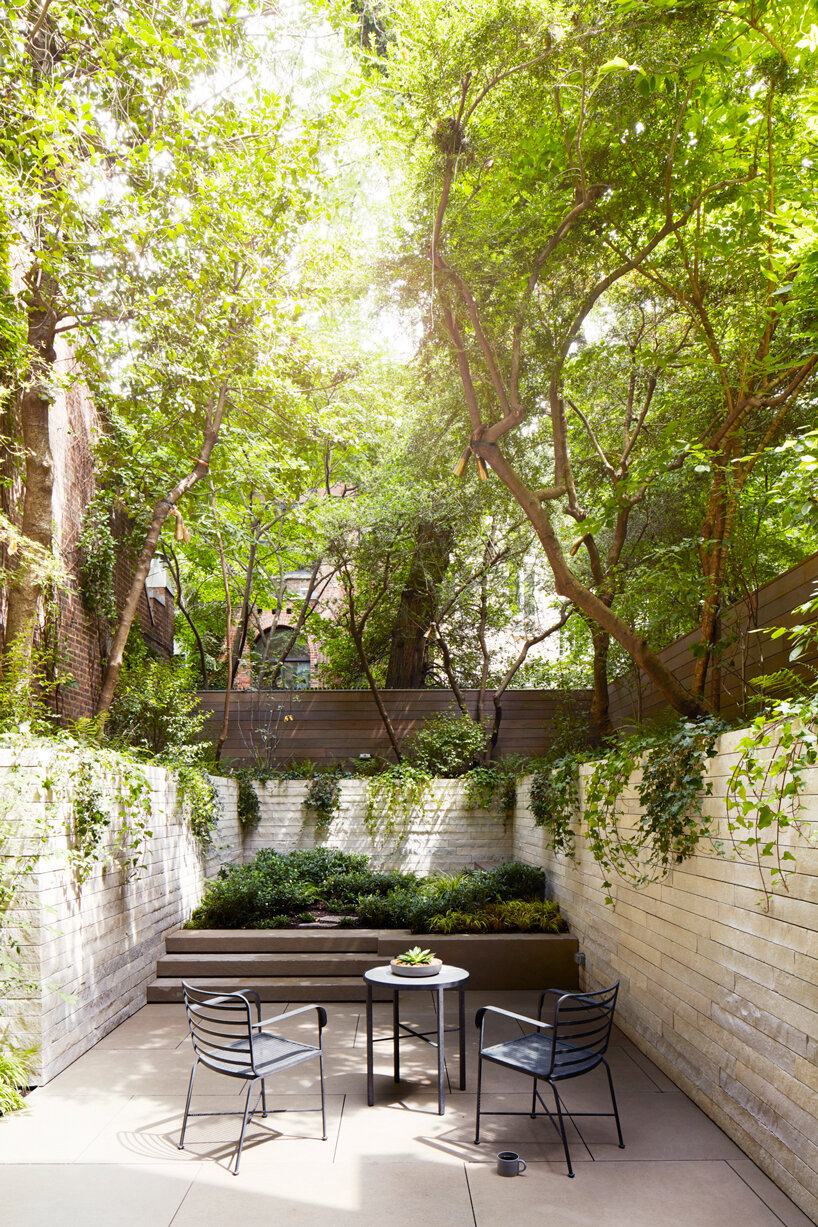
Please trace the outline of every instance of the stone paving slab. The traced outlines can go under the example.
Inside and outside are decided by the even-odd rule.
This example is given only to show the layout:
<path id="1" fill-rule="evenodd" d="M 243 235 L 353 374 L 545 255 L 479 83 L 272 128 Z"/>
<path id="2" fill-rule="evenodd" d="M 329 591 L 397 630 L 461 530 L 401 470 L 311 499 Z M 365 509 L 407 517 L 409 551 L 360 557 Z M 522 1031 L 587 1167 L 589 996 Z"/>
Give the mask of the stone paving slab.
<path id="1" fill-rule="evenodd" d="M 418 1041 L 402 1045 L 402 1082 L 393 1083 L 391 1043 L 376 1044 L 376 1106 L 366 1106 L 363 1008 L 351 1003 L 329 1006 L 329 1025 L 325 1033 L 329 1141 L 321 1141 L 315 1070 L 308 1063 L 267 1082 L 273 1113 L 250 1124 L 238 1178 L 229 1171 L 240 1124 L 239 1115 L 192 1120 L 183 1153 L 176 1148 L 191 1061 L 183 1008 L 169 1004 L 144 1007 L 50 1083 L 29 1095 L 26 1110 L 0 1120 L 0 1223 L 5 1227 L 238 1227 L 316 1227 L 526 1227 L 540 1220 L 567 1227 L 810 1227 L 809 1220 L 696 1106 L 620 1033 L 615 1033 L 610 1056 L 627 1149 L 618 1149 L 612 1119 L 579 1118 L 569 1137 L 577 1176 L 567 1179 L 560 1141 L 546 1120 L 485 1116 L 480 1146 L 474 1144 L 476 1053 L 474 1010 L 489 994 L 468 994 L 468 1090 L 457 1090 L 456 1036 L 449 1035 L 447 1115 L 437 1115 L 435 1050 Z M 241 1083 L 200 1070 L 193 1110 L 233 1111 L 242 1107 Z M 530 1095 L 514 1075 L 490 1065 L 485 1072 L 486 1107 L 526 1108 Z M 565 1101 L 574 1111 L 610 1110 L 606 1079 L 593 1075 L 565 1086 Z M 510 1147 L 519 1151 L 530 1167 L 510 1181 L 495 1174 L 496 1151 Z M 532 994 L 491 994 L 492 1002 L 525 1014 L 536 1008 Z M 417 994 L 406 1002 L 413 1026 L 430 1023 Z M 375 1006 L 376 1035 L 390 1033 L 391 1006 Z M 287 1034 L 307 1036 L 315 1021 L 303 1015 L 288 1024 Z"/>

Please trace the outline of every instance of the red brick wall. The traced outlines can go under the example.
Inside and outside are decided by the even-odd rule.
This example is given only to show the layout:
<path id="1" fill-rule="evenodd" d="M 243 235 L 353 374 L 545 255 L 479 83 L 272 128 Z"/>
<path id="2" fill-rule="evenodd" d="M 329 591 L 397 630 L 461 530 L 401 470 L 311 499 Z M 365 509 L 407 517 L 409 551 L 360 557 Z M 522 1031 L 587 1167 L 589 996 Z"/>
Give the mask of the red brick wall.
<path id="1" fill-rule="evenodd" d="M 102 678 L 102 650 L 107 633 L 103 625 L 86 611 L 79 586 L 80 557 L 78 547 L 85 510 L 96 490 L 93 449 L 99 426 L 98 415 L 69 346 L 58 337 L 56 373 L 69 383 L 66 391 L 58 395 L 51 410 L 49 426 L 53 465 L 54 550 L 61 556 L 67 577 L 66 589 L 57 594 L 55 628 L 60 673 L 69 679 L 57 688 L 53 706 L 65 721 L 92 715 Z M 150 602 L 143 591 L 138 610 L 138 621 L 147 643 L 159 654 L 166 657 L 172 654 L 174 609 L 171 593 L 155 593 Z M 115 587 L 120 604 L 130 582 L 133 566 L 126 559 L 118 569 Z M 156 597 L 164 595 L 164 604 Z M 19 486 L 15 492 L 19 500 Z"/>

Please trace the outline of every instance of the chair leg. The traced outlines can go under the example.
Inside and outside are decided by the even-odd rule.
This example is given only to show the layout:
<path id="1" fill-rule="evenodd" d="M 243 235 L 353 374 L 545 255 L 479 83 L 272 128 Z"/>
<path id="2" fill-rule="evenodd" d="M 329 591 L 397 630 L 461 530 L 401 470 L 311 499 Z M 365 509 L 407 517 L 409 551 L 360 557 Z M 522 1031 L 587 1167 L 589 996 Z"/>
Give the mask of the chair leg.
<path id="1" fill-rule="evenodd" d="M 192 1096 L 195 1072 L 199 1061 L 194 1061 L 191 1071 L 188 1091 L 183 1121 L 179 1142 L 176 1147 L 181 1150 L 184 1149 L 184 1141 L 190 1105 Z"/>
<path id="2" fill-rule="evenodd" d="M 254 1086 L 254 1080 L 251 1080 L 248 1085 L 241 1130 L 239 1137 L 233 1174 L 237 1176 L 239 1172 L 239 1166 L 248 1117 L 250 1099 Z"/>
<path id="3" fill-rule="evenodd" d="M 559 1124 L 568 1170 L 568 1174 L 569 1178 L 573 1178 L 574 1174 L 571 1162 L 560 1097 L 553 1083 L 551 1085 L 554 1096 Z"/>
<path id="4" fill-rule="evenodd" d="M 533 1080 L 532 1102 L 530 1115 L 532 1120 L 536 1118 L 537 1087 L 538 1081 L 536 1076 Z"/>
<path id="5" fill-rule="evenodd" d="M 320 1078 L 321 1092 L 321 1102 L 322 1118 L 323 1140 L 327 1140 L 327 1127 L 326 1118 L 325 1095 L 324 1072 L 324 1065 L 323 1050 L 319 1055 Z"/>
<path id="6" fill-rule="evenodd" d="M 266 1118 L 267 1114 L 266 1091 L 265 1080 L 261 1079 L 261 1093 L 262 1113 L 262 1117 Z"/>
<path id="7" fill-rule="evenodd" d="M 481 1101 L 482 1065 L 482 1056 L 478 1054 L 478 1072 L 476 1102 L 476 1113 L 475 1144 L 479 1144 L 480 1140 L 480 1123 Z"/>
<path id="8" fill-rule="evenodd" d="M 619 1148 L 625 1148 L 625 1144 L 623 1138 L 613 1084 L 611 1072 L 607 1061 L 603 1059 L 603 1063 L 606 1069 L 614 1114 L 619 1140 Z"/>

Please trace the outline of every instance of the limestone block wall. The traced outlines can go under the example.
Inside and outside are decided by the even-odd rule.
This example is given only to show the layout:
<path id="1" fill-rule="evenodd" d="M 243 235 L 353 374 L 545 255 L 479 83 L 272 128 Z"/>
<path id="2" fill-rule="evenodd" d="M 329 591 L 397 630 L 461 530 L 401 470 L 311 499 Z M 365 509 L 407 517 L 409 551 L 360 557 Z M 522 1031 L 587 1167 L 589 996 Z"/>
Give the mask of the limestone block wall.
<path id="1" fill-rule="evenodd" d="M 765 911 L 756 868 L 706 849 L 675 869 L 666 881 L 637 891 L 620 882 L 613 886 L 614 907 L 605 906 L 601 872 L 580 838 L 575 863 L 547 851 L 542 830 L 534 825 L 526 804 L 527 789 L 521 789 L 512 848 L 517 859 L 546 867 L 550 887 L 587 957 L 582 983 L 588 989 L 621 980 L 618 1021 L 630 1038 L 679 1086 L 814 1220 L 818 1215 L 818 847 L 793 831 L 786 840 L 796 857 L 797 871 L 789 880 L 789 893 L 776 895 Z M 714 796 L 706 803 L 717 820 L 719 836 L 728 838 L 723 801 L 726 778 L 736 758 L 737 732 L 721 738 L 720 755 L 710 763 Z M 807 772 L 806 817 L 818 820 L 818 768 Z M 635 824 L 639 816 L 638 798 L 632 788 L 623 798 L 623 824 Z"/>
<path id="2" fill-rule="evenodd" d="M 38 1046 L 37 1081 L 47 1081 L 145 1003 L 145 987 L 153 978 L 165 931 L 184 921 L 201 896 L 206 876 L 214 874 L 221 860 L 235 860 L 240 838 L 235 805 L 224 807 L 212 852 L 205 855 L 177 808 L 175 777 L 161 768 L 146 768 L 150 792 L 150 854 L 145 870 L 128 882 L 119 870 L 98 868 L 78 887 L 68 860 L 68 804 L 56 803 L 41 781 L 48 776 L 47 763 L 32 753 L 30 767 L 25 762 L 12 773 L 9 758 L 0 762 L 0 790 L 14 802 L 13 815 L 25 830 L 47 815 L 52 832 L 32 874 L 15 916 L 23 942 L 23 963 L 37 987 L 28 997 L 0 1001 L 0 1017 L 9 1023 L 16 1042 Z M 104 781 L 109 796 L 117 796 L 116 779 Z"/>
<path id="3" fill-rule="evenodd" d="M 281 852 L 320 845 L 368 855 L 375 868 L 429 873 L 434 870 L 453 871 L 472 864 L 491 865 L 510 859 L 512 852 L 512 823 L 490 811 L 466 809 L 463 786 L 453 780 L 436 780 L 420 806 L 409 817 L 403 838 L 383 833 L 370 834 L 366 827 L 366 781 L 341 781 L 340 786 L 340 808 L 325 834 L 316 829 L 315 817 L 303 805 L 309 785 L 300 781 L 270 782 L 255 786 L 259 795 L 261 816 L 258 826 L 244 837 L 244 859 L 248 862 L 261 847 L 272 847 Z"/>
<path id="4" fill-rule="evenodd" d="M 228 778 L 214 780 L 223 810 L 207 862 L 177 809 L 175 782 L 163 769 L 148 771 L 151 789 L 152 853 L 146 873 L 126 884 L 119 872 L 96 870 L 79 891 L 65 862 L 66 835 L 54 835 L 32 878 L 26 915 L 25 959 L 40 988 L 27 1002 L 0 1002 L 0 1015 L 23 1014 L 25 1038 L 41 1047 L 40 1078 L 47 1080 L 143 1004 L 167 930 L 185 921 L 220 863 L 246 864 L 261 846 L 285 852 L 318 844 L 368 854 L 377 867 L 427 872 L 517 859 L 546 867 L 550 886 L 587 958 L 582 984 L 589 989 L 621 979 L 619 1022 L 625 1032 L 751 1156 L 808 1215 L 818 1218 L 818 848 L 794 831 L 788 836 L 799 870 L 764 911 L 755 867 L 703 848 L 662 882 L 638 891 L 621 882 L 613 884 L 615 907 L 605 906 L 601 873 L 580 837 L 575 863 L 550 853 L 531 817 L 524 784 L 513 822 L 465 807 L 461 784 L 440 780 L 408 824 L 404 839 L 371 837 L 365 826 L 365 782 L 341 783 L 341 811 L 323 835 L 302 803 L 309 786 L 302 782 L 257 784 L 261 813 L 257 829 L 243 834 L 237 818 L 237 784 Z M 726 837 L 723 797 L 739 734 L 727 734 L 710 769 L 714 795 L 708 802 L 719 835 Z M 22 817 L 44 814 L 50 799 L 37 791 L 44 764 L 32 758 Z M 17 789 L 26 760 L 0 746 L 0 799 L 15 762 Z M 818 820 L 818 768 L 806 772 L 806 817 Z M 622 797 L 623 824 L 640 820 L 634 787 Z M 50 804 L 54 831 L 64 830 L 66 815 Z"/>

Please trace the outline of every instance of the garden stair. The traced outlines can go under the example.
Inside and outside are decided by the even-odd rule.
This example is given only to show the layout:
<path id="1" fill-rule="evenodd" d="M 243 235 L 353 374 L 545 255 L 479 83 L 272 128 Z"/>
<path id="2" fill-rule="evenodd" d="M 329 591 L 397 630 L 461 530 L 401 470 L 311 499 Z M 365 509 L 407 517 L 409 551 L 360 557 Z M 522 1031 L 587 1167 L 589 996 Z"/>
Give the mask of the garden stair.
<path id="1" fill-rule="evenodd" d="M 287 930 L 173 930 L 165 935 L 166 953 L 158 959 L 156 978 L 147 988 L 148 1003 L 182 1001 L 182 980 L 193 985 L 229 991 L 252 988 L 266 1001 L 364 1002 L 366 997 L 363 972 L 416 944 L 433 947 L 446 963 L 467 968 L 471 974 L 470 988 L 577 987 L 577 969 L 574 959 L 578 946 L 573 935 L 511 934 L 453 936 L 410 934 L 408 930 L 337 929 L 306 926 Z"/>

